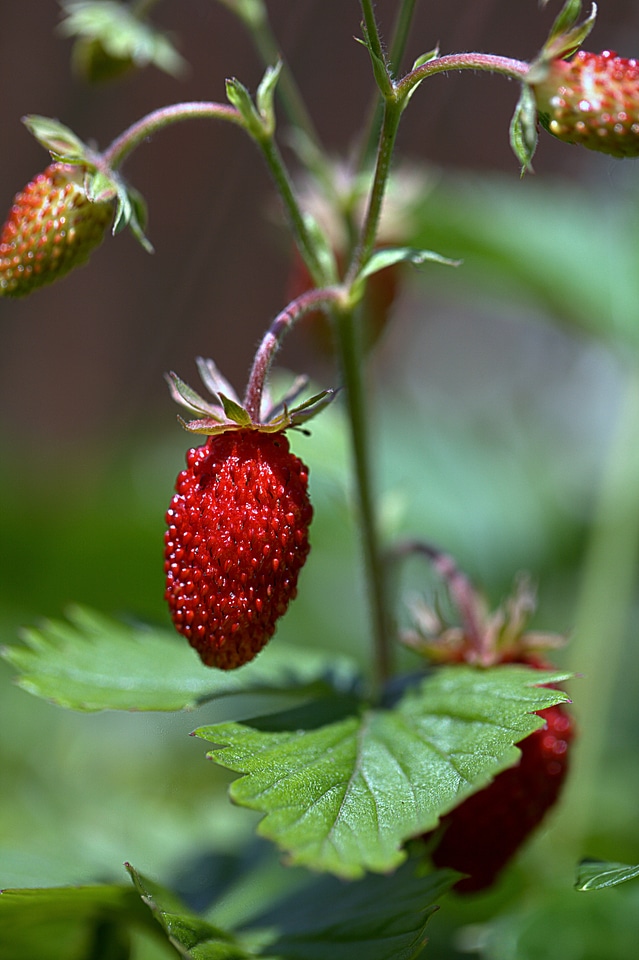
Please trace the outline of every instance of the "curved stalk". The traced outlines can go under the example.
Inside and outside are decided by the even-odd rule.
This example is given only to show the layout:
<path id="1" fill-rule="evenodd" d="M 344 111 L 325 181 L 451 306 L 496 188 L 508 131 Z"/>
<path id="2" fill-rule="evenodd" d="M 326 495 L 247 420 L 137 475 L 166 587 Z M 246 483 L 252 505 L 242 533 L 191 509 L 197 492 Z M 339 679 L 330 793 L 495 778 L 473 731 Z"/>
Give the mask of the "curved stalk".
<path id="1" fill-rule="evenodd" d="M 290 303 L 275 319 L 264 336 L 255 356 L 245 395 L 244 406 L 254 422 L 259 422 L 264 387 L 275 355 L 279 349 L 284 337 L 301 317 L 310 310 L 333 305 L 338 302 L 343 295 L 341 287 L 329 287 L 308 291 Z"/>

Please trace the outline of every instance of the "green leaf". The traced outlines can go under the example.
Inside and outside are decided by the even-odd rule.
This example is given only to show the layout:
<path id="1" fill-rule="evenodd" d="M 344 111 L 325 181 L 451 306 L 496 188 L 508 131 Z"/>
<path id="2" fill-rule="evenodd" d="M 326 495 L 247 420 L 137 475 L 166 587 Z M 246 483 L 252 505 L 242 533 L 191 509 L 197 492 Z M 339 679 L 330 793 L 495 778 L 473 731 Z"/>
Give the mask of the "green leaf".
<path id="1" fill-rule="evenodd" d="M 153 928 L 152 918 L 132 888 L 119 885 L 2 890 L 0 894 L 0 956 L 5 960 L 25 960 L 36 957 L 40 960 L 68 960 L 72 957 L 104 957 L 110 960 L 128 960 L 129 951 L 127 926 Z M 98 945 L 105 951 L 97 953 Z"/>
<path id="2" fill-rule="evenodd" d="M 359 278 L 367 278 L 389 267 L 402 262 L 418 266 L 428 262 L 433 262 L 450 266 L 459 266 L 461 261 L 448 258 L 432 251 L 405 247 L 398 248 L 392 247 L 384 247 L 374 252 L 360 273 Z"/>
<path id="3" fill-rule="evenodd" d="M 575 886 L 578 891 L 586 891 L 599 890 L 614 886 L 639 877 L 639 865 L 632 866 L 619 863 L 585 859 L 579 864 Z"/>
<path id="4" fill-rule="evenodd" d="M 248 427 L 252 425 L 251 417 L 245 408 L 234 400 L 220 392 L 219 397 L 223 407 L 224 413 L 228 420 L 242 427 Z"/>
<path id="5" fill-rule="evenodd" d="M 256 955 L 242 947 L 235 936 L 215 926 L 187 909 L 175 895 L 138 873 L 130 864 L 126 864 L 136 889 L 142 899 L 180 956 L 192 960 L 245 960 Z"/>
<path id="6" fill-rule="evenodd" d="M 390 876 L 367 875 L 362 881 L 346 884 L 333 877 L 323 877 L 307 883 L 255 923 L 277 930 L 277 937 L 268 944 L 268 953 L 287 960 L 310 958 L 314 960 L 352 960 L 359 957 L 368 960 L 411 960 L 421 953 L 426 942 L 425 931 L 426 923 L 437 908 L 436 901 L 448 891 L 459 875 L 451 871 L 441 871 L 425 875 L 417 870 L 418 864 L 413 860 L 406 863 Z"/>
<path id="7" fill-rule="evenodd" d="M 57 120 L 38 115 L 28 115 L 23 118 L 23 122 L 29 131 L 51 154 L 54 159 L 70 163 L 86 163 L 90 152 L 88 147 L 67 127 Z"/>
<path id="8" fill-rule="evenodd" d="M 518 752 L 513 745 L 543 724 L 533 712 L 567 699 L 563 693 L 536 685 L 565 679 L 566 674 L 548 674 L 523 667 L 505 666 L 486 671 L 461 666 L 441 669 L 409 692 L 394 710 L 369 710 L 319 728 L 269 731 L 232 722 L 197 729 L 196 735 L 219 746 L 208 755 L 220 765 L 243 775 L 229 789 L 234 802 L 265 814 L 258 831 L 287 851 L 291 862 L 347 878 L 357 878 L 367 870 L 383 872 L 396 868 L 405 858 L 404 841 L 433 828 L 441 816 L 517 759 Z"/>
<path id="9" fill-rule="evenodd" d="M 510 127 L 510 144 L 521 165 L 522 177 L 525 172 L 532 172 L 532 162 L 538 141 L 537 128 L 537 108 L 534 93 L 528 85 L 524 84 L 520 97 L 514 112 Z"/>
<path id="10" fill-rule="evenodd" d="M 186 641 L 171 631 L 123 624 L 81 607 L 72 607 L 68 613 L 68 622 L 48 621 L 39 628 L 25 629 L 22 638 L 25 644 L 5 647 L 1 654 L 19 671 L 17 682 L 25 690 L 67 708 L 86 711 L 110 709 L 169 711 L 191 709 L 207 701 L 240 695 L 279 693 L 291 698 L 307 699 L 332 690 L 347 692 L 355 681 L 355 668 L 349 660 L 318 651 L 287 647 L 275 642 L 255 660 L 238 671 L 224 672 L 204 667 Z M 247 706 L 248 715 L 259 713 L 259 706 Z"/>

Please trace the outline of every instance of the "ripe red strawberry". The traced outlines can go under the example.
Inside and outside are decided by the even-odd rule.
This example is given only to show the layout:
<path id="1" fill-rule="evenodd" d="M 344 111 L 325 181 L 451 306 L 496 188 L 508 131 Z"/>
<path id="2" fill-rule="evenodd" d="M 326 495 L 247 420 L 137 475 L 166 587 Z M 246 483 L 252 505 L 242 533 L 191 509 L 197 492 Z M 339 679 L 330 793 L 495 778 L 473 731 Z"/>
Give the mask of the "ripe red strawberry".
<path id="1" fill-rule="evenodd" d="M 492 885 L 498 875 L 541 822 L 558 799 L 568 770 L 569 746 L 574 734 L 571 716 L 560 704 L 539 712 L 546 725 L 532 733 L 520 743 L 521 757 L 517 765 L 501 772 L 488 786 L 469 797 L 442 819 L 439 829 L 443 829 L 442 837 L 431 856 L 436 867 L 449 867 L 470 875 L 456 883 L 456 891 L 463 893 L 476 892 Z"/>
<path id="2" fill-rule="evenodd" d="M 580 50 L 571 60 L 556 59 L 547 64 L 545 77 L 538 82 L 531 84 L 534 91 L 540 122 L 551 134 L 565 142 L 580 144 L 588 148 L 619 157 L 639 157 L 639 60 L 619 58 L 613 51 L 604 51 L 598 55 Z"/>
<path id="3" fill-rule="evenodd" d="M 572 719 L 563 705 L 556 705 L 538 712 L 546 725 L 535 731 L 518 744 L 521 756 L 517 764 L 499 773 L 490 784 L 470 796 L 443 817 L 438 828 L 423 837 L 431 844 L 436 843 L 430 857 L 437 867 L 448 867 L 470 875 L 455 884 L 458 892 L 473 892 L 489 887 L 557 801 L 568 771 L 569 746 L 574 736 Z M 414 608 L 414 630 L 406 634 L 405 641 L 433 662 L 453 664 L 472 663 L 487 668 L 504 664 L 523 664 L 539 670 L 551 670 L 542 652 L 557 645 L 562 639 L 552 634 L 526 632 L 526 626 L 535 606 L 534 596 L 527 581 L 521 577 L 513 595 L 493 613 L 489 611 L 483 599 L 449 556 L 426 543 L 409 543 L 410 552 L 418 552 L 427 558 L 445 581 L 461 621 L 460 626 L 447 626 L 432 607 L 420 604 Z"/>
<path id="4" fill-rule="evenodd" d="M 189 450 L 186 469 L 177 476 L 176 491 L 167 514 L 168 531 L 165 536 L 166 597 L 175 626 L 198 652 L 204 664 L 228 670 L 238 667 L 253 659 L 274 633 L 276 622 L 295 595 L 298 575 L 309 551 L 308 528 L 313 516 L 307 490 L 308 470 L 299 458 L 291 453 L 286 435 L 247 428 L 230 430 L 211 436 L 203 446 Z"/>
<path id="5" fill-rule="evenodd" d="M 0 295 L 14 297 L 24 296 L 41 286 L 53 282 L 87 260 L 92 250 L 100 244 L 113 215 L 113 200 L 89 200 L 84 183 L 85 171 L 81 165 L 53 163 L 15 196 L 11 210 L 0 235 Z"/>

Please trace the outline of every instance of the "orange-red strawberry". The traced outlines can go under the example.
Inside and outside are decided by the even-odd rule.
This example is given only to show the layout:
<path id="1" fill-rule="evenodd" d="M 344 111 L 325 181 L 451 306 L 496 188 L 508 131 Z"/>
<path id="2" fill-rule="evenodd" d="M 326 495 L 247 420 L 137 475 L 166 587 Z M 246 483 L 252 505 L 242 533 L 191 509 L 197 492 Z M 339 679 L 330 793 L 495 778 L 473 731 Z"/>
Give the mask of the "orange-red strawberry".
<path id="1" fill-rule="evenodd" d="M 55 281 L 77 266 L 86 262 L 92 250 L 101 243 L 108 225 L 113 218 L 113 200 L 90 200 L 85 185 L 85 169 L 80 165 L 53 163 L 15 196 L 11 210 L 0 235 L 0 295 L 12 297 L 24 296 L 41 286 Z"/>
<path id="2" fill-rule="evenodd" d="M 249 662 L 265 645 L 296 592 L 298 574 L 309 552 L 308 529 L 313 514 L 307 491 L 308 471 L 300 459 L 290 452 L 288 440 L 282 432 L 271 433 L 249 428 L 228 430 L 210 437 L 203 446 L 189 450 L 186 469 L 177 476 L 176 491 L 167 514 L 168 530 L 165 537 L 166 596 L 174 624 L 196 650 L 206 665 L 229 670 Z"/>
<path id="3" fill-rule="evenodd" d="M 569 746 L 574 735 L 572 719 L 565 709 L 560 704 L 539 712 L 546 725 L 532 733 L 520 743 L 521 757 L 517 765 L 501 772 L 488 786 L 469 797 L 441 820 L 442 836 L 432 855 L 433 863 L 439 867 L 448 867 L 470 875 L 456 883 L 456 891 L 463 893 L 475 892 L 491 886 L 499 874 L 542 821 L 558 799 L 568 771 Z"/>
<path id="4" fill-rule="evenodd" d="M 551 134 L 565 142 L 580 144 L 590 149 L 621 157 L 639 157 L 639 60 L 619 58 L 613 51 L 604 51 L 598 55 L 580 50 L 571 60 L 556 59 L 545 65 L 541 80 L 531 83 L 535 96 L 540 122 Z"/>

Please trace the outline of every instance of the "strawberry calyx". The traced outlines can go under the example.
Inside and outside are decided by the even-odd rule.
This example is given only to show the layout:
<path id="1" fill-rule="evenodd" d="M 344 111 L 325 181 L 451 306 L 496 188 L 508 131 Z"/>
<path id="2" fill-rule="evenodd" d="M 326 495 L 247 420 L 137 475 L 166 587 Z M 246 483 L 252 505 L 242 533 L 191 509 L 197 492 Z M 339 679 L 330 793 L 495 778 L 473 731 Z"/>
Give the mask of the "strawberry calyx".
<path id="1" fill-rule="evenodd" d="M 402 642 L 431 662 L 437 664 L 465 663 L 485 667 L 508 663 L 526 663 L 540 667 L 546 663 L 545 652 L 565 646 L 566 638 L 558 634 L 528 630 L 528 624 L 536 608 L 536 594 L 529 578 L 524 575 L 518 575 L 511 595 L 492 611 L 485 598 L 457 567 L 451 557 L 423 544 L 424 550 L 417 551 L 427 555 L 436 571 L 446 584 L 457 623 L 451 623 L 436 605 L 432 606 L 420 598 L 410 602 L 411 625 L 401 634 Z"/>
<path id="2" fill-rule="evenodd" d="M 212 399 L 205 399 L 174 372 L 167 373 L 167 380 L 172 398 L 184 408 L 199 415 L 196 419 L 186 420 L 180 416 L 179 421 L 188 432 L 213 436 L 236 430 L 253 430 L 265 433 L 278 433 L 290 428 L 302 428 L 304 424 L 327 406 L 337 396 L 337 390 L 331 389 L 322 391 L 301 402 L 296 403 L 308 385 L 308 378 L 304 376 L 297 377 L 291 386 L 279 400 L 273 401 L 267 391 L 264 394 L 259 418 L 252 417 L 247 408 L 246 403 L 242 403 L 232 386 L 220 372 L 212 359 L 197 357 L 196 362 L 200 376 Z"/>

